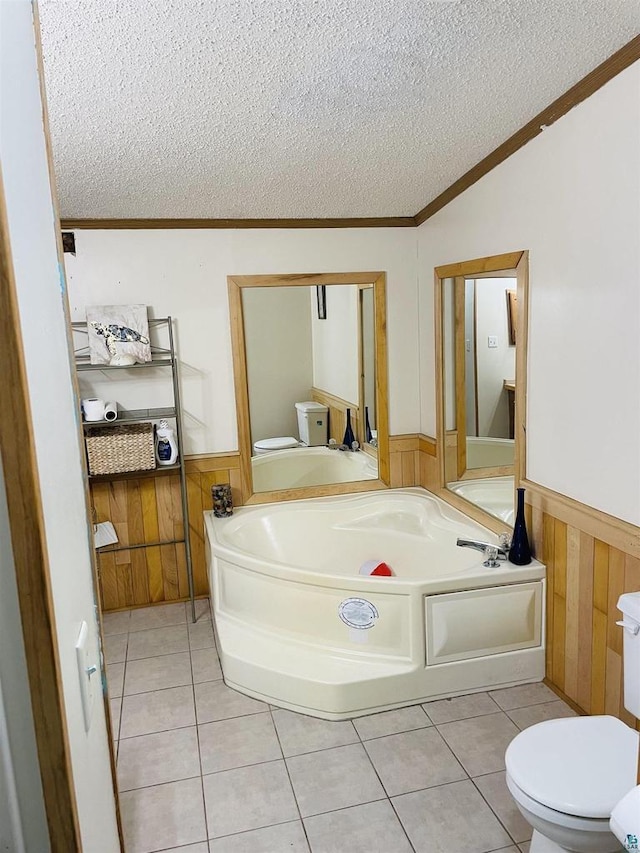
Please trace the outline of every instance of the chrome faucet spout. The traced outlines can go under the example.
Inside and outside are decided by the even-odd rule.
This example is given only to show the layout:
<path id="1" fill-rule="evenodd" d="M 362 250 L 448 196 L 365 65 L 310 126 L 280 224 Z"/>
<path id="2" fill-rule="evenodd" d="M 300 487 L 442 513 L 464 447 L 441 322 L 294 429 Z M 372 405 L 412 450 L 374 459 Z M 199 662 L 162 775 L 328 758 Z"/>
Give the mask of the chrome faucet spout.
<path id="1" fill-rule="evenodd" d="M 485 554 L 488 549 L 494 549 L 497 553 L 498 558 L 507 559 L 508 553 L 506 549 L 502 545 L 498 545 L 460 538 L 458 538 L 456 544 L 460 547 L 467 547 L 475 549 Z"/>

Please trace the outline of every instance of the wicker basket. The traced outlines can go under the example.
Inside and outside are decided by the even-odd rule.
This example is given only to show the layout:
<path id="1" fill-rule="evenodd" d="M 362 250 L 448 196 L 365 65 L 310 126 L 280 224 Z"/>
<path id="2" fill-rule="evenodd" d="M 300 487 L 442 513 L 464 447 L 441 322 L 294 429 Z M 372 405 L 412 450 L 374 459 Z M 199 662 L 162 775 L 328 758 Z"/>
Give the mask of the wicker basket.
<path id="1" fill-rule="evenodd" d="M 90 476 L 156 469 L 156 461 L 153 428 L 153 423 L 124 424 L 113 427 L 97 427 L 89 429 L 85 438 Z"/>

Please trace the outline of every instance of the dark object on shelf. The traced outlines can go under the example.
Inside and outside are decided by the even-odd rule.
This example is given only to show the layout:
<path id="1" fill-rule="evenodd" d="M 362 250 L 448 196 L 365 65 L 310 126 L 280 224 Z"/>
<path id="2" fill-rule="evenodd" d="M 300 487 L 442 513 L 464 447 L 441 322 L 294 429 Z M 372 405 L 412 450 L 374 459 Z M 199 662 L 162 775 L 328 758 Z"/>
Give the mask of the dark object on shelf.
<path id="1" fill-rule="evenodd" d="M 326 320 L 327 315 L 326 300 L 326 285 L 316 285 L 317 305 L 317 315 L 319 320 Z"/>
<path id="2" fill-rule="evenodd" d="M 134 471 L 143 471 L 155 469 L 156 465 L 153 431 L 153 425 L 149 423 L 144 424 L 125 424 L 113 427 L 91 427 L 86 430 L 85 439 L 87 452 L 89 475 L 113 474 Z"/>
<path id="3" fill-rule="evenodd" d="M 372 434 L 370 426 L 368 411 L 368 407 L 365 405 L 365 441 L 370 444 L 372 440 Z"/>
<path id="4" fill-rule="evenodd" d="M 351 419 L 350 408 L 346 408 L 346 427 L 342 443 L 349 449 L 351 448 L 355 438 L 351 425 Z"/>
<path id="5" fill-rule="evenodd" d="M 229 483 L 213 485 L 211 488 L 214 516 L 222 518 L 233 515 L 233 506 L 231 486 Z"/>
<path id="6" fill-rule="evenodd" d="M 517 505 L 516 518 L 508 558 L 510 562 L 516 565 L 526 565 L 530 563 L 532 558 L 526 527 L 524 508 L 524 488 L 517 488 Z"/>

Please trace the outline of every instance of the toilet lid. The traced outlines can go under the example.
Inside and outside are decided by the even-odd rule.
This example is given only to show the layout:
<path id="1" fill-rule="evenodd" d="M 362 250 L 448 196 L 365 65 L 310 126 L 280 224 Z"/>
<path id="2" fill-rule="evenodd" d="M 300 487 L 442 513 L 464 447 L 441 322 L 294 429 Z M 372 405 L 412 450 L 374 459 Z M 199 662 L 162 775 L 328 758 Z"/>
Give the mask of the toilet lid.
<path id="1" fill-rule="evenodd" d="M 265 439 L 255 442 L 254 449 L 267 450 L 280 450 L 298 446 L 298 442 L 295 438 L 288 436 L 290 437 L 278 437 Z"/>
<path id="2" fill-rule="evenodd" d="M 546 721 L 530 727 L 519 734 L 508 747 L 505 758 L 507 771 L 514 783 L 532 799 L 554 810 L 576 816 L 608 819 L 615 804 L 635 785 L 638 756 L 638 734 L 619 720 L 610 716 L 587 716 Z"/>

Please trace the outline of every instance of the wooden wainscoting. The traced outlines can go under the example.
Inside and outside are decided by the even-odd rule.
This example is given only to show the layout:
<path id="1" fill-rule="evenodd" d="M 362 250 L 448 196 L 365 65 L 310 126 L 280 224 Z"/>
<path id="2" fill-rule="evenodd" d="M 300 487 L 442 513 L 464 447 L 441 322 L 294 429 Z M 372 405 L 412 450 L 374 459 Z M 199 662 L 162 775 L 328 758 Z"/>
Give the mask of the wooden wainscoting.
<path id="1" fill-rule="evenodd" d="M 623 618 L 615 606 L 621 593 L 640 591 L 640 529 L 531 482 L 525 482 L 532 537 L 537 554 L 547 567 L 547 679 L 588 714 L 611 714 L 640 729 L 640 723 L 623 708 L 622 653 L 623 631 L 615 622 Z"/>
<path id="2" fill-rule="evenodd" d="M 96 522 L 111 521 L 114 525 L 121 545 L 133 546 L 183 538 L 183 527 L 179 475 L 157 474 L 136 478 L 91 483 L 91 496 Z M 188 583 L 184 543 L 138 548 L 133 547 L 113 552 L 103 549 L 98 552 L 101 602 L 103 611 L 188 599 Z M 208 595 L 202 511 L 211 508 L 211 486 L 218 483 L 231 482 L 234 504 L 241 505 L 239 455 L 235 453 L 202 456 L 187 458 L 186 465 L 190 527 L 189 531 L 195 596 Z"/>
<path id="3" fill-rule="evenodd" d="M 340 444 L 343 440 L 346 428 L 346 411 L 350 408 L 352 430 L 356 438 L 364 433 L 360 421 L 360 414 L 358 405 L 345 400 L 315 387 L 310 391 L 312 400 L 328 407 L 329 411 L 329 438 Z"/>
<path id="4" fill-rule="evenodd" d="M 390 482 L 390 487 L 395 488 L 409 487 L 421 485 L 421 436 L 417 434 L 410 434 L 389 436 Z"/>

